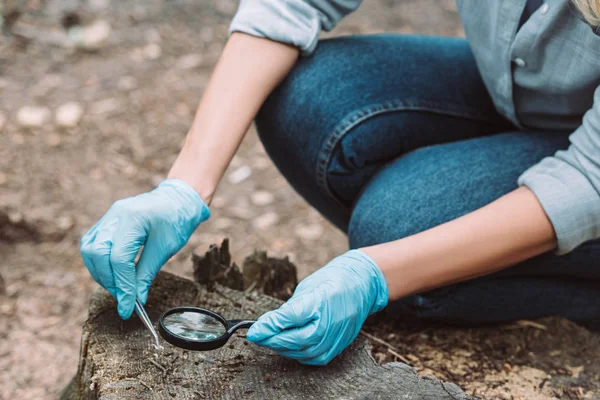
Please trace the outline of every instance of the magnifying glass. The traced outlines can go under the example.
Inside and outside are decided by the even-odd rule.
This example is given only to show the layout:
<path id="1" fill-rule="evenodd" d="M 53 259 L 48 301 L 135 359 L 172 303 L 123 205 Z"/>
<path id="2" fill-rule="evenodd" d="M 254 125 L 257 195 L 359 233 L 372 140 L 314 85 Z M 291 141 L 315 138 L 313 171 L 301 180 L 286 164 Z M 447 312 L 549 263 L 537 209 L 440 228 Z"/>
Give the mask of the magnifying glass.
<path id="1" fill-rule="evenodd" d="M 254 320 L 227 320 L 218 313 L 202 308 L 188 306 L 172 308 L 166 312 L 159 318 L 159 333 L 166 341 L 175 346 L 189 350 L 200 351 L 214 350 L 225 345 L 233 333 L 239 329 L 247 329 L 253 325 Z"/>

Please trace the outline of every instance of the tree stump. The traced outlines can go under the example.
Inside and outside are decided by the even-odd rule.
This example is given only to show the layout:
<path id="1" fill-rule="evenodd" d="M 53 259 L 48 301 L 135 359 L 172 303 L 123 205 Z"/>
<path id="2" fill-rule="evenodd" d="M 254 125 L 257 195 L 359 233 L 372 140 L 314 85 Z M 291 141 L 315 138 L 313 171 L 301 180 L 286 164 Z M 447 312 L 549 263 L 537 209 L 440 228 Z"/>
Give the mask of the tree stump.
<path id="1" fill-rule="evenodd" d="M 345 352 L 326 367 L 304 366 L 295 361 L 286 359 L 246 341 L 243 332 L 233 337 L 224 348 L 209 352 L 194 352 L 176 348 L 163 341 L 164 349 L 156 354 L 150 335 L 135 314 L 129 321 L 121 321 L 116 312 L 116 303 L 106 291 L 99 289 L 92 295 L 88 318 L 83 327 L 78 373 L 60 395 L 61 400 L 104 399 L 262 399 L 432 399 L 470 399 L 458 386 L 431 378 L 422 378 L 409 366 L 399 363 L 377 365 L 370 355 L 367 341 L 360 336 Z M 256 293 L 250 294 L 217 285 L 211 293 L 204 286 L 162 271 L 153 284 L 146 309 L 155 323 L 162 312 L 173 306 L 193 305 L 216 310 L 227 318 L 254 318 L 279 306 L 281 301 Z"/>

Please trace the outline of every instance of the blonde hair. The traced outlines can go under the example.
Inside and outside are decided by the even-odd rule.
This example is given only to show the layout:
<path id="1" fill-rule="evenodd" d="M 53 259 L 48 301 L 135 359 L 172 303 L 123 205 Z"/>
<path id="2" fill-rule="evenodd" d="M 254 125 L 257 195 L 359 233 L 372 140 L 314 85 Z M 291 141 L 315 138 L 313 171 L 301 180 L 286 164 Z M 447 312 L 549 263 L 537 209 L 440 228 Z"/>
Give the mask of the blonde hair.
<path id="1" fill-rule="evenodd" d="M 586 21 L 593 26 L 600 26 L 600 0 L 572 0 L 575 5 L 579 10 L 582 14 Z"/>

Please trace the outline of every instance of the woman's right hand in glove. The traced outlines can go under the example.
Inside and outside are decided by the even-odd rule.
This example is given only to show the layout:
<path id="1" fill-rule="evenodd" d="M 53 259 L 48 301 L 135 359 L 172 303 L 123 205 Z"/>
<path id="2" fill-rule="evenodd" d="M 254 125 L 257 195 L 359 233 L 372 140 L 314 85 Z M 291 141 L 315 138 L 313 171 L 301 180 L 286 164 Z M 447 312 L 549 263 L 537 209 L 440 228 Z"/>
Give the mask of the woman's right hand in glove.
<path id="1" fill-rule="evenodd" d="M 146 300 L 148 288 L 162 265 L 184 245 L 199 224 L 209 217 L 209 209 L 202 199 L 206 201 L 210 198 L 261 105 L 293 66 L 298 58 L 299 50 L 289 45 L 236 32 L 231 35 L 212 74 L 183 147 L 169 174 L 172 179 L 167 179 L 151 192 L 116 202 L 101 220 L 81 240 L 81 252 L 85 263 L 94 279 L 107 289 L 118 301 L 120 317 L 128 318 L 133 311 L 136 296 L 143 304 Z M 136 268 L 133 261 L 143 245 L 143 250 Z"/>
<path id="2" fill-rule="evenodd" d="M 163 264 L 184 246 L 199 224 L 208 219 L 210 213 L 208 207 L 197 192 L 184 181 L 177 179 L 166 179 L 153 191 L 115 202 L 105 215 L 81 238 L 81 252 L 84 262 L 93 278 L 118 300 L 118 313 L 124 319 L 129 318 L 134 310 L 136 298 L 145 304 L 151 283 Z M 134 261 L 143 245 L 143 249 L 136 267 Z"/>

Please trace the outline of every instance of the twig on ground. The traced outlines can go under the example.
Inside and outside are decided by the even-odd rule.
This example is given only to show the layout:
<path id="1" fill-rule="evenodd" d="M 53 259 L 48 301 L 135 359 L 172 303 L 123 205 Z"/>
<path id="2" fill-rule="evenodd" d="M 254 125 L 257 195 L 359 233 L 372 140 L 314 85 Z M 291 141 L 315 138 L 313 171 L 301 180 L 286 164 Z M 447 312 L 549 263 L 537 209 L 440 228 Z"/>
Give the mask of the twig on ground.
<path id="1" fill-rule="evenodd" d="M 119 370 L 120 369 L 122 364 L 127 358 L 126 356 L 123 356 L 119 362 L 117 366 L 117 370 Z"/>
<path id="2" fill-rule="evenodd" d="M 374 341 L 387 347 L 388 348 L 398 353 L 399 349 L 387 342 L 382 339 L 362 330 L 359 333 L 370 339 Z"/>
<path id="3" fill-rule="evenodd" d="M 132 378 L 125 378 L 125 381 L 139 382 L 140 384 L 144 386 L 151 391 L 153 391 L 153 388 L 151 387 L 146 383 L 140 379 Z"/>
<path id="4" fill-rule="evenodd" d="M 388 347 L 387 351 L 408 365 L 412 366 L 412 363 L 405 357 L 401 355 L 395 351 L 389 348 Z"/>
<path id="5" fill-rule="evenodd" d="M 167 371 L 166 368 L 159 363 L 154 360 L 150 358 L 148 358 L 149 361 L 163 372 L 163 376 L 165 376 L 167 375 Z"/>
<path id="6" fill-rule="evenodd" d="M 537 329 L 544 331 L 546 331 L 549 329 L 544 325 L 533 321 L 527 320 L 517 320 L 519 321 L 515 321 L 513 325 L 508 325 L 505 329 L 513 330 L 511 329 L 517 329 L 521 327 L 529 327 Z"/>
<path id="7" fill-rule="evenodd" d="M 258 280 L 255 280 L 248 288 L 244 290 L 245 293 L 249 293 L 250 292 L 255 288 L 258 283 Z"/>
<path id="8" fill-rule="evenodd" d="M 206 362 L 210 364 L 217 364 L 217 361 L 207 357 L 200 354 L 196 354 L 198 355 L 196 356 L 205 362 Z"/>

